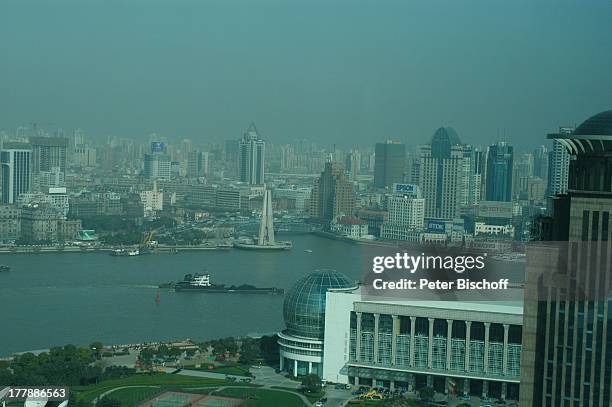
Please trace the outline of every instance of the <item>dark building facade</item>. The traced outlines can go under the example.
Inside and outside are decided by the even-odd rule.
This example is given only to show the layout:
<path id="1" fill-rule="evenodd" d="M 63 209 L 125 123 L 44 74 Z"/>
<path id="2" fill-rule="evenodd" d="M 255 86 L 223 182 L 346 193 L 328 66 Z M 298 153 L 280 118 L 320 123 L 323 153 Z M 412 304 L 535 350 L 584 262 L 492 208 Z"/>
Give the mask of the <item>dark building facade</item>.
<path id="1" fill-rule="evenodd" d="M 489 201 L 512 201 L 513 147 L 505 142 L 499 142 L 489 147 L 487 161 L 485 199 Z"/>
<path id="2" fill-rule="evenodd" d="M 404 175 L 406 160 L 406 154 L 405 145 L 397 141 L 389 140 L 385 143 L 377 143 L 375 146 L 374 184 L 375 188 L 383 188 L 391 186 L 394 183 L 402 183 L 404 180 Z"/>
<path id="3" fill-rule="evenodd" d="M 548 242 L 535 244 L 528 250 L 527 265 L 527 282 L 525 290 L 522 373 L 520 395 L 520 406 L 584 406 L 609 407 L 612 401 L 612 286 L 611 275 L 612 253 L 612 224 L 610 214 L 612 210 L 612 110 L 594 116 L 587 120 L 572 133 L 548 135 L 565 147 L 571 156 L 567 192 L 552 199 L 552 217 L 541 222 L 544 227 L 541 234 Z"/>

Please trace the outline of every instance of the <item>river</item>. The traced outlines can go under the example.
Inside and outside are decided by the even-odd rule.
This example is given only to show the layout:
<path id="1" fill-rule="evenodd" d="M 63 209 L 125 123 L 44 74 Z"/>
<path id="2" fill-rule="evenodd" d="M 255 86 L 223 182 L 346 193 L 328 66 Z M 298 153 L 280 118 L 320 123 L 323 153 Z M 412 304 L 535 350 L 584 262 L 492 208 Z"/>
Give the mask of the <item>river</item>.
<path id="1" fill-rule="evenodd" d="M 176 254 L 153 254 L 135 257 L 114 257 L 104 253 L 70 253 L 0 254 L 0 263 L 11 266 L 12 271 L 0 273 L 0 357 L 17 352 L 42 349 L 68 344 L 85 345 L 97 340 L 107 344 L 127 344 L 190 338 L 198 340 L 253 334 L 271 334 L 283 328 L 282 306 L 284 296 L 196 293 L 157 289 L 158 284 L 182 279 L 185 274 L 208 270 L 213 282 L 229 285 L 251 284 L 260 287 L 275 287 L 288 289 L 301 277 L 318 268 L 333 268 L 357 280 L 361 280 L 365 255 L 371 255 L 377 249 L 312 235 L 288 235 L 294 244 L 293 250 L 276 252 L 230 250 L 185 252 Z M 514 281 L 522 281 L 521 267 L 512 272 Z M 155 301 L 158 290 L 160 294 L 160 304 Z"/>
<path id="2" fill-rule="evenodd" d="M 361 246 L 305 234 L 289 236 L 295 245 L 292 251 L 264 252 L 232 250 L 187 252 L 176 254 L 156 254 L 134 257 L 112 257 L 105 253 L 0 254 L 0 263 L 11 266 L 12 271 L 0 273 L 0 357 L 21 351 L 42 349 L 70 343 L 84 345 L 99 340 L 108 345 L 191 338 L 199 340 L 256 333 L 273 333 L 283 328 L 282 307 L 284 296 L 187 293 L 160 289 L 160 304 L 156 304 L 157 284 L 164 282 L 181 280 L 185 274 L 208 270 L 213 282 L 238 285 L 246 283 L 262 287 L 273 286 L 288 289 L 302 276 L 316 268 L 334 268 L 356 279 L 361 278 Z"/>

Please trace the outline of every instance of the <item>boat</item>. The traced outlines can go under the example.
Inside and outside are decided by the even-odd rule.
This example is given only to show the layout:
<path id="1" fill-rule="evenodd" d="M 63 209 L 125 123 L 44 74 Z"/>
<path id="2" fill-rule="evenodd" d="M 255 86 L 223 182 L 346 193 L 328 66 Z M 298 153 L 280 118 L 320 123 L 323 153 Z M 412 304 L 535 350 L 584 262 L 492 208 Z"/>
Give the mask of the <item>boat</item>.
<path id="1" fill-rule="evenodd" d="M 10 271 L 11 270 L 10 266 L 4 265 L 0 265 L 0 272 Z"/>
<path id="2" fill-rule="evenodd" d="M 138 249 L 129 250 L 127 249 L 115 249 L 110 252 L 110 255 L 115 256 L 121 257 L 126 256 L 138 256 L 142 254 L 144 254 Z"/>
<path id="3" fill-rule="evenodd" d="M 175 283 L 168 283 L 160 284 L 158 288 L 173 288 L 176 292 L 183 291 L 201 292 L 212 293 L 243 294 L 263 294 L 280 295 L 284 294 L 284 290 L 275 287 L 259 288 L 251 285 L 245 284 L 238 286 L 233 285 L 229 286 L 225 286 L 225 284 L 213 284 L 210 280 L 210 274 L 206 273 L 198 273 L 194 274 L 185 274 L 183 281 Z"/>
<path id="4" fill-rule="evenodd" d="M 310 249 L 305 249 L 304 252 L 308 253 L 312 253 L 312 250 Z"/>

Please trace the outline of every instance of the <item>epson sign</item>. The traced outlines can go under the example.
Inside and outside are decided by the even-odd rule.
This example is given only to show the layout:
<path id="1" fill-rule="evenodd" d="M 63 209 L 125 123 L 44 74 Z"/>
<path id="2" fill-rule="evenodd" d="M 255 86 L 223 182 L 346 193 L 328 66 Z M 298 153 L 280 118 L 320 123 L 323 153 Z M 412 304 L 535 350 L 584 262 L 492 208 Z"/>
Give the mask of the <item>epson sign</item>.
<path id="1" fill-rule="evenodd" d="M 397 194 L 409 194 L 416 193 L 417 187 L 416 185 L 410 184 L 406 184 L 394 183 L 393 186 L 393 192 Z"/>

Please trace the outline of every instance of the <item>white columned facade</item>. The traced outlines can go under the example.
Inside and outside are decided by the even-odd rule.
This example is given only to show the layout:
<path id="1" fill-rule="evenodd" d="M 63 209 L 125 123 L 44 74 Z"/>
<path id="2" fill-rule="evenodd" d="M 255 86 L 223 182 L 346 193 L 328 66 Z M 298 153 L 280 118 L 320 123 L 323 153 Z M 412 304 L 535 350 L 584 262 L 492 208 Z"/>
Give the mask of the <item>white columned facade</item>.
<path id="1" fill-rule="evenodd" d="M 415 350 L 415 333 L 416 317 L 412 316 L 410 316 L 411 325 L 410 330 L 410 366 L 414 368 Z"/>
<path id="2" fill-rule="evenodd" d="M 392 315 L 392 337 L 391 352 L 392 356 L 391 361 L 391 365 L 395 365 L 396 363 L 397 351 L 397 337 L 399 333 L 400 326 L 399 325 L 399 317 L 396 315 Z"/>
<path id="3" fill-rule="evenodd" d="M 447 319 L 447 327 L 446 360 L 446 367 L 445 365 L 446 370 L 450 370 L 451 364 L 452 340 L 451 342 L 452 336 L 452 327 L 453 321 L 449 319 Z"/>
<path id="4" fill-rule="evenodd" d="M 433 343 L 434 329 L 434 325 L 435 319 L 433 318 L 428 318 L 428 326 L 429 330 L 428 339 L 428 357 L 427 366 L 431 369 L 433 365 Z"/>
<path id="5" fill-rule="evenodd" d="M 466 327 L 465 349 L 465 371 L 469 371 L 470 369 L 469 364 L 470 366 L 470 350 L 471 328 L 471 321 L 465 321 Z"/>
<path id="6" fill-rule="evenodd" d="M 484 351 L 484 372 L 488 374 L 489 360 L 489 354 L 490 338 L 489 340 L 490 334 L 490 325 L 489 321 L 484 323 L 485 329 Z"/>
<path id="7" fill-rule="evenodd" d="M 378 365 L 379 361 L 379 330 L 380 314 L 376 313 L 375 315 L 374 313 L 374 333 L 373 348 L 374 346 L 373 353 L 373 363 Z"/>

